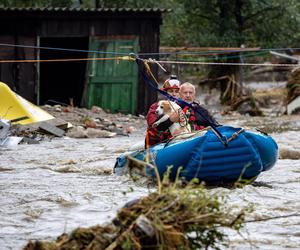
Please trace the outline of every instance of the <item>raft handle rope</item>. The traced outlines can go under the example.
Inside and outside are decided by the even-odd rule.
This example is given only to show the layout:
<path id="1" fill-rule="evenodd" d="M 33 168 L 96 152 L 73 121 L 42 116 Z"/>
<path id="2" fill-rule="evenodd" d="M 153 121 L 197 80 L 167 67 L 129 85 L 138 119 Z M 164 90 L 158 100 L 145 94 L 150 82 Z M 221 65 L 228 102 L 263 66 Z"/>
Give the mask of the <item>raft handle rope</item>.
<path id="1" fill-rule="evenodd" d="M 180 139 L 184 139 L 192 137 L 198 133 L 194 132 L 190 132 L 188 133 L 183 133 L 176 135 L 171 138 L 167 140 L 164 146 L 165 149 L 172 141 L 173 141 L 177 139 L 178 139 L 178 137 L 183 136 L 184 136 L 183 138 L 179 138 Z"/>
<path id="2" fill-rule="evenodd" d="M 223 145 L 228 146 L 229 142 L 230 142 L 238 137 L 241 133 L 245 131 L 245 130 L 246 129 L 242 128 L 236 132 L 232 134 L 230 138 L 225 137 L 227 136 L 222 135 L 223 137 L 223 139 L 218 136 L 220 135 L 216 133 L 215 130 L 211 129 L 214 133 L 221 141 L 225 139 L 226 141 L 227 142 Z"/>
<path id="3" fill-rule="evenodd" d="M 257 131 L 267 136 L 268 136 L 268 133 L 258 128 L 255 128 L 256 130 Z"/>
<path id="4" fill-rule="evenodd" d="M 209 126 L 200 130 L 187 133 L 184 133 L 176 135 L 173 137 L 167 140 L 166 141 L 165 146 L 164 144 L 164 148 L 168 146 L 172 141 L 177 139 L 181 136 L 183 136 L 183 138 L 180 138 L 179 139 L 184 139 L 191 138 L 195 136 L 198 136 L 199 134 L 203 135 L 203 132 L 206 132 L 212 128 Z"/>
<path id="5" fill-rule="evenodd" d="M 242 128 L 241 129 L 234 133 L 232 135 L 228 140 L 227 138 L 227 143 L 228 143 L 233 140 L 237 138 L 240 134 L 244 132 L 245 130 L 246 129 Z"/>

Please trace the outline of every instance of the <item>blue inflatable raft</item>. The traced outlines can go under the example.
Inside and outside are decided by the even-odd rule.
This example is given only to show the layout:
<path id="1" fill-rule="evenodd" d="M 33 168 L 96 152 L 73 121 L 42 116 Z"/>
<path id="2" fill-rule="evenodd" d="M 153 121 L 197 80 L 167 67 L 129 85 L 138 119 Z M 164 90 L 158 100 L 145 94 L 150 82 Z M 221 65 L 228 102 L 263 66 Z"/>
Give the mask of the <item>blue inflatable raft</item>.
<path id="1" fill-rule="evenodd" d="M 255 132 L 227 126 L 220 126 L 218 130 L 227 143 L 222 140 L 210 129 L 196 133 L 190 137 L 185 139 L 173 139 L 168 142 L 156 145 L 146 150 L 137 151 L 122 155 L 118 157 L 114 169 L 116 173 L 121 173 L 126 168 L 128 160 L 128 155 L 136 159 L 144 161 L 149 158 L 149 163 L 157 167 L 160 176 L 161 178 L 171 165 L 170 179 L 175 180 L 179 167 L 183 167 L 178 176 L 189 181 L 196 177 L 207 184 L 224 184 L 233 183 L 239 180 L 253 180 L 262 172 L 268 170 L 274 166 L 278 157 L 278 147 L 275 141 L 269 136 L 260 132 Z M 148 176 L 155 176 L 155 171 L 148 165 L 146 172 Z"/>

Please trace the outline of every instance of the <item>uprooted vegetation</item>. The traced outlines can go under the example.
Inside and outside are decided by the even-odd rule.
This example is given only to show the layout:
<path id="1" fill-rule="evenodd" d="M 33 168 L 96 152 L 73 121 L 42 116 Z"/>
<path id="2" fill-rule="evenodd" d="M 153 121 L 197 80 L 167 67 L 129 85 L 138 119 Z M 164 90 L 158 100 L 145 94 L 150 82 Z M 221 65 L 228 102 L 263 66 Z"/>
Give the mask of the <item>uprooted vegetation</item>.
<path id="1" fill-rule="evenodd" d="M 234 207 L 228 204 L 225 197 L 210 192 L 201 185 L 192 182 L 183 188 L 178 182 L 172 183 L 163 182 L 158 191 L 151 193 L 147 196 L 130 202 L 120 209 L 115 219 L 107 225 L 103 226 L 96 226 L 88 228 L 77 228 L 70 234 L 64 234 L 60 236 L 54 242 L 38 241 L 31 241 L 25 246 L 24 250 L 57 250 L 84 249 L 88 250 L 97 249 L 204 249 L 210 248 L 217 249 L 222 245 L 226 245 L 226 235 L 223 228 L 226 227 L 239 231 L 244 222 L 245 215 L 252 210 L 248 207 L 243 209 Z"/>
<path id="2" fill-rule="evenodd" d="M 288 80 L 287 85 L 288 86 L 286 86 L 288 90 L 287 103 L 288 103 L 294 100 L 296 97 L 300 95 L 300 67 L 296 68 L 290 73 Z"/>

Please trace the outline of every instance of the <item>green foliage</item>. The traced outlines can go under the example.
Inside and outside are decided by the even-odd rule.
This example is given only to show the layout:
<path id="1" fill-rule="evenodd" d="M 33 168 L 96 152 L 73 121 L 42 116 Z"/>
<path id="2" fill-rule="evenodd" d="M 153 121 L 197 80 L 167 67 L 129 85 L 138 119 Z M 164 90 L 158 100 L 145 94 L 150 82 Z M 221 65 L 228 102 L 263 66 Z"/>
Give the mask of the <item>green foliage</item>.
<path id="1" fill-rule="evenodd" d="M 189 13 L 187 22 L 190 26 L 186 26 L 188 43 L 199 46 L 239 46 L 244 43 L 247 47 L 258 46 L 266 47 L 279 46 L 287 47 L 288 43 L 293 46 L 299 38 L 299 12 L 299 2 L 292 0 L 284 1 L 280 0 L 264 1 L 251 0 L 247 1 L 240 0 L 222 1 L 213 0 L 209 1 L 185 0 L 184 5 L 186 13 Z"/>
<path id="2" fill-rule="evenodd" d="M 44 6 L 65 7 L 76 6 L 74 7 L 101 8 L 163 8 L 172 9 L 172 13 L 165 13 L 161 30 L 161 44 L 169 46 L 223 46 L 227 47 L 240 46 L 243 44 L 247 47 L 296 47 L 299 41 L 300 35 L 300 2 L 297 0 L 272 0 L 268 1 L 254 0 L 229 0 L 225 1 L 213 0 L 163 0 L 159 1 L 149 0 L 82 0 L 0 0 L 0 6 L 7 7 L 39 7 Z"/>
<path id="3" fill-rule="evenodd" d="M 0 6 L 5 7 L 48 7 L 70 7 L 73 3 L 73 1 L 71 0 L 0 0 Z"/>

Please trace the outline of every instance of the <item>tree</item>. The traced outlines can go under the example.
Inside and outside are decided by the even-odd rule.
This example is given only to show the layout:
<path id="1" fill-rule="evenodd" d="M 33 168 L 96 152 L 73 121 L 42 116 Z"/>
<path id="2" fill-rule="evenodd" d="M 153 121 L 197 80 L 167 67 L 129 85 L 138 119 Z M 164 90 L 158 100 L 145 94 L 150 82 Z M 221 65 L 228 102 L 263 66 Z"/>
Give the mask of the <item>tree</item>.
<path id="1" fill-rule="evenodd" d="M 274 0 L 270 1 L 252 0 L 204 0 L 200 1 L 196 0 L 182 0 L 188 19 L 184 28 L 187 32 L 187 43 L 199 46 L 240 46 L 242 43 L 249 47 L 254 46 L 285 46 L 288 44 L 294 44 L 298 41 L 300 24 L 299 19 L 299 2 L 296 0 Z"/>
<path id="2" fill-rule="evenodd" d="M 0 0 L 0 6 L 5 7 L 48 7 L 70 7 L 73 3 L 73 1 L 71 0 Z"/>

